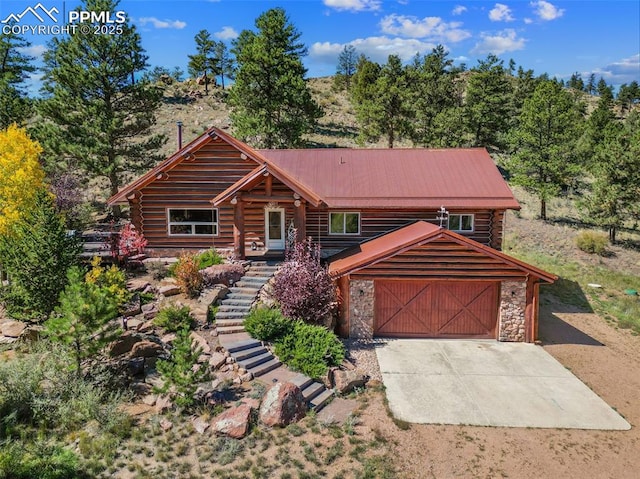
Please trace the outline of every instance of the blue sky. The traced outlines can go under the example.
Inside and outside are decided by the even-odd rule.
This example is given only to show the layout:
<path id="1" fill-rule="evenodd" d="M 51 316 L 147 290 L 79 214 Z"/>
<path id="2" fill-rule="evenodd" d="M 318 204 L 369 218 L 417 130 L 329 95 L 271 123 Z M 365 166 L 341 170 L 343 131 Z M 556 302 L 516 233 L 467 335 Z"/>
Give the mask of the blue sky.
<path id="1" fill-rule="evenodd" d="M 347 43 L 376 61 L 384 62 L 389 53 L 397 53 L 407 62 L 416 52 L 427 53 L 438 44 L 443 44 L 457 62 L 472 66 L 489 53 L 494 53 L 507 62 L 511 57 L 524 68 L 566 79 L 575 71 L 586 77 L 592 72 L 614 86 L 640 79 L 640 2 L 635 0 L 593 1 L 550 1 L 542 0 L 489 2 L 470 0 L 440 1 L 414 0 L 290 0 L 268 1 L 204 0 L 121 0 L 120 7 L 138 27 L 151 64 L 169 67 L 179 66 L 186 71 L 187 57 L 195 48 L 193 37 L 200 29 L 207 29 L 216 38 L 231 42 L 241 30 L 254 27 L 255 18 L 270 7 L 282 6 L 300 32 L 309 52 L 304 61 L 310 77 L 334 74 L 338 54 Z M 0 0 L 0 20 L 40 2 L 48 9 L 55 7 L 60 11 L 73 9 L 79 1 L 40 0 L 28 1 Z M 26 34 L 32 45 L 28 52 L 40 57 L 50 36 Z M 38 22 L 25 16 L 21 22 Z"/>

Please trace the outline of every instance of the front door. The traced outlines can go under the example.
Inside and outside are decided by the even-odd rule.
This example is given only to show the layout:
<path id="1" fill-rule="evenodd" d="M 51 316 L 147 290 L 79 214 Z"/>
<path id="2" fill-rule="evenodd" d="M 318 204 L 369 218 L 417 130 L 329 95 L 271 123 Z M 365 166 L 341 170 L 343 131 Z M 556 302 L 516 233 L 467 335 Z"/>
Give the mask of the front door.
<path id="1" fill-rule="evenodd" d="M 282 208 L 265 208 L 265 214 L 266 246 L 268 250 L 285 250 L 285 210 Z"/>

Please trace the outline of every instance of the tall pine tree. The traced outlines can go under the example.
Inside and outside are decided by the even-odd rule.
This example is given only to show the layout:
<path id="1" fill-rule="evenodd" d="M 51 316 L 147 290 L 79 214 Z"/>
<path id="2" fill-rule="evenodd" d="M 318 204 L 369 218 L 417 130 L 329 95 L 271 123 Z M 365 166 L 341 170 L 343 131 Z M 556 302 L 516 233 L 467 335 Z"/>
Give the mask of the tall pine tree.
<path id="1" fill-rule="evenodd" d="M 214 52 L 215 42 L 211 39 L 210 34 L 207 30 L 201 30 L 195 35 L 195 40 L 197 53 L 194 55 L 189 55 L 189 59 L 188 68 L 191 75 L 195 77 L 202 75 L 205 87 L 205 94 L 208 95 L 208 86 L 211 80 L 210 75 L 214 77 L 217 73 L 217 67 Z"/>
<path id="2" fill-rule="evenodd" d="M 31 114 L 31 103 L 24 90 L 24 83 L 30 73 L 34 72 L 35 68 L 32 64 L 33 58 L 20 51 L 31 45 L 24 38 L 12 33 L 0 32 L 0 130 L 7 128 L 11 123 L 22 125 Z"/>
<path id="3" fill-rule="evenodd" d="M 237 67 L 235 84 L 231 90 L 229 99 L 232 109 L 231 117 L 235 134 L 257 146 L 269 148 L 285 148 L 298 147 L 304 144 L 302 136 L 311 131 L 322 114 L 322 110 L 314 101 L 305 79 L 306 70 L 303 65 L 301 57 L 307 54 L 307 49 L 300 41 L 301 35 L 281 8 L 274 8 L 260 15 L 255 22 L 257 31 L 244 30 L 234 42 L 232 51 L 236 57 Z"/>
<path id="4" fill-rule="evenodd" d="M 357 51 L 353 45 L 346 45 L 341 52 L 338 58 L 338 64 L 336 69 L 336 73 L 334 77 L 334 86 L 338 89 L 345 89 L 350 92 L 352 78 L 356 71 L 358 59 Z"/>
<path id="5" fill-rule="evenodd" d="M 536 195 L 540 201 L 540 218 L 547 220 L 546 206 L 549 199 L 558 195 L 563 187 L 574 181 L 580 170 L 575 146 L 579 136 L 581 116 L 572 95 L 566 91 L 556 82 L 547 80 L 540 83 L 531 97 L 525 100 L 519 120 L 519 126 L 510 133 L 513 153 L 506 166 L 512 174 L 513 182 L 523 187 L 528 191 Z"/>
<path id="6" fill-rule="evenodd" d="M 39 111 L 50 122 L 36 131 L 45 149 L 74 160 L 89 178 L 107 178 L 110 194 L 115 194 L 123 184 L 126 174 L 145 171 L 162 158 L 156 153 L 166 140 L 165 135 L 149 135 L 156 120 L 155 113 L 162 100 L 162 91 L 143 80 L 133 82 L 133 78 L 147 67 L 147 58 L 141 45 L 141 40 L 134 26 L 124 23 L 122 34 L 83 34 L 80 29 L 66 37 L 54 38 L 45 57 L 44 98 Z M 88 11 L 117 11 L 118 0 L 84 0 L 81 8 Z M 120 209 L 114 206 L 114 216 L 119 217 Z"/>

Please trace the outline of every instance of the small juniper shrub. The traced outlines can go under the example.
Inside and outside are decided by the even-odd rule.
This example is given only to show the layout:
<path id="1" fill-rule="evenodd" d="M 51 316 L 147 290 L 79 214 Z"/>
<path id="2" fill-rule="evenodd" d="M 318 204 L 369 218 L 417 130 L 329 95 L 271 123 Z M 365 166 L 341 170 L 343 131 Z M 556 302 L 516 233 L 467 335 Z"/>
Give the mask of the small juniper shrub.
<path id="1" fill-rule="evenodd" d="M 214 249 L 209 249 L 196 255 L 196 260 L 198 264 L 198 269 L 203 269 L 213 265 L 218 265 L 224 263 L 224 258 Z"/>
<path id="2" fill-rule="evenodd" d="M 275 278 L 274 295 L 281 307 L 284 315 L 291 318 L 299 319 L 312 324 L 321 324 L 326 317 L 335 311 L 335 288 L 326 268 L 320 263 L 320 248 L 309 239 L 305 241 L 295 243 L 294 247 L 288 252 L 286 260 Z"/>
<path id="3" fill-rule="evenodd" d="M 169 270 L 166 264 L 160 261 L 153 261 L 155 262 L 150 262 L 146 264 L 146 269 L 151 275 L 154 280 L 159 281 L 169 275 Z"/>
<path id="4" fill-rule="evenodd" d="M 577 235 L 576 240 L 577 247 L 584 252 L 591 254 L 596 254 L 602 256 L 606 255 L 607 252 L 606 247 L 608 243 L 608 239 L 606 235 L 590 231 L 583 231 Z"/>
<path id="5" fill-rule="evenodd" d="M 185 253 L 181 255 L 179 260 L 175 267 L 174 274 L 179 287 L 184 294 L 192 298 L 198 297 L 204 286 L 203 277 L 199 270 L 198 263 L 194 254 Z"/>
<path id="6" fill-rule="evenodd" d="M 282 312 L 278 309 L 260 307 L 252 310 L 244 321 L 245 330 L 254 338 L 263 341 L 274 341 L 284 336 L 293 329 L 294 323 L 290 320 L 283 316 Z"/>
<path id="7" fill-rule="evenodd" d="M 160 310 L 153 321 L 154 325 L 162 328 L 170 332 L 176 332 L 185 328 L 188 330 L 193 328 L 195 322 L 191 314 L 190 308 L 186 306 L 179 307 L 174 305 L 170 305 Z"/>

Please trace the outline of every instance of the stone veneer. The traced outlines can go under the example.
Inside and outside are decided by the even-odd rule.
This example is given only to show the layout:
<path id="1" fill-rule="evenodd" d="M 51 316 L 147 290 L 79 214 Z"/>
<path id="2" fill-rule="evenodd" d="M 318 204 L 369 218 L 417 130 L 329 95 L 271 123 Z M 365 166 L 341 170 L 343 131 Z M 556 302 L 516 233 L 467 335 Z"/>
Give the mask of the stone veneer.
<path id="1" fill-rule="evenodd" d="M 499 341 L 521 342 L 525 342 L 525 320 L 526 298 L 526 281 L 504 281 L 501 286 L 500 301 L 499 328 L 499 333 L 498 337 Z"/>
<path id="2" fill-rule="evenodd" d="M 374 323 L 374 282 L 370 280 L 351 280 L 349 290 L 349 327 L 350 329 L 349 334 L 350 338 L 369 339 L 373 337 Z"/>

